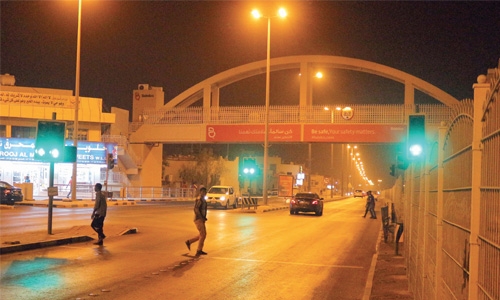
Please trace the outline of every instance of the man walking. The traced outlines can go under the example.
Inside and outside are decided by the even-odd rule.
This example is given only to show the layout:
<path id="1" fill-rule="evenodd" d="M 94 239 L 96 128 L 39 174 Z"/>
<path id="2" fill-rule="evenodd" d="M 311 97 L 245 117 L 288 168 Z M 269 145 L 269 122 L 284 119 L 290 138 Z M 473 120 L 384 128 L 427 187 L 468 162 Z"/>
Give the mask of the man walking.
<path id="1" fill-rule="evenodd" d="M 368 197 L 367 196 L 365 208 L 365 212 L 363 216 L 363 218 L 366 218 L 367 213 L 370 211 L 370 198 Z M 368 191 L 367 194 L 368 196 Z"/>
<path id="2" fill-rule="evenodd" d="M 367 194 L 367 204 L 371 215 L 371 219 L 377 219 L 375 211 L 375 201 L 376 201 L 371 191 L 368 191 Z"/>
<path id="3" fill-rule="evenodd" d="M 205 198 L 207 191 L 205 187 L 201 187 L 199 196 L 196 200 L 194 206 L 194 212 L 195 216 L 194 218 L 194 222 L 198 231 L 199 231 L 199 235 L 190 239 L 185 241 L 186 247 L 187 245 L 188 250 L 191 250 L 191 244 L 198 241 L 198 245 L 197 249 L 196 256 L 202 255 L 206 255 L 207 253 L 203 251 L 204 242 L 206 238 L 207 233 L 206 232 L 205 222 L 207 221 L 207 204 Z"/>
<path id="4" fill-rule="evenodd" d="M 98 241 L 94 245 L 103 245 L 103 241 L 106 236 L 105 236 L 103 232 L 104 220 L 106 215 L 107 209 L 107 205 L 106 198 L 104 194 L 101 190 L 102 190 L 102 184 L 96 183 L 94 189 L 96 193 L 95 203 L 93 212 L 91 217 L 92 219 L 91 227 L 97 232 L 98 236 Z"/>

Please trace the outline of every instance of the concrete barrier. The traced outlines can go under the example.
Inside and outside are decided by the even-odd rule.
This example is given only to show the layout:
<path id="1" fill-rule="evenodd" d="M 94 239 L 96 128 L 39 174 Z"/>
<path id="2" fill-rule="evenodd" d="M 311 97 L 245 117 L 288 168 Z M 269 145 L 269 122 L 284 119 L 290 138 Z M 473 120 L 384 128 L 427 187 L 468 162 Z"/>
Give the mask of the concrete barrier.
<path id="1" fill-rule="evenodd" d="M 252 197 L 242 197 L 241 200 L 241 207 L 242 209 L 246 207 L 248 208 L 246 209 L 250 209 L 251 205 L 252 207 L 253 205 L 254 209 L 257 209 L 258 203 L 258 198 Z"/>

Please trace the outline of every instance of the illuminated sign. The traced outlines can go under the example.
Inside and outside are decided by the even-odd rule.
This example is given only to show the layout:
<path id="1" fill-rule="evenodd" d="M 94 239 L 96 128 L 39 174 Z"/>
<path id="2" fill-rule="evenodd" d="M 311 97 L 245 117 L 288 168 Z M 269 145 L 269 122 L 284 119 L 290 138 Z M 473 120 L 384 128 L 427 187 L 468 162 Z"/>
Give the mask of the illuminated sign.
<path id="1" fill-rule="evenodd" d="M 34 155 L 35 139 L 21 138 L 8 138 L 0 137 L 0 161 L 18 161 L 35 162 Z M 111 153 L 116 156 L 117 143 L 111 143 L 80 141 L 78 142 L 77 157 L 77 163 L 86 164 L 106 164 L 106 153 Z M 65 146 L 73 146 L 73 141 L 69 140 L 65 140 Z"/>

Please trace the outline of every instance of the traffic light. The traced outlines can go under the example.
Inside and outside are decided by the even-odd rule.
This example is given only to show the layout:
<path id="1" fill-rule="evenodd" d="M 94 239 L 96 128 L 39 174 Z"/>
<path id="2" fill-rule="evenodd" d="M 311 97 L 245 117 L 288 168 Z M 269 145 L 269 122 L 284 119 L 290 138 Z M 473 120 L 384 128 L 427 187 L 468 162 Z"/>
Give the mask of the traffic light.
<path id="1" fill-rule="evenodd" d="M 73 146 L 65 146 L 64 149 L 64 155 L 63 162 L 67 163 L 71 163 L 76 162 L 77 154 L 77 147 Z"/>
<path id="2" fill-rule="evenodd" d="M 390 172 L 391 170 L 390 174 L 391 176 L 395 176 L 396 172 L 395 174 L 396 170 L 394 169 L 396 168 L 395 164 L 392 164 L 390 168 Z"/>
<path id="3" fill-rule="evenodd" d="M 256 174 L 257 170 L 255 159 L 251 158 L 244 158 L 243 165 L 243 174 L 249 176 Z"/>
<path id="4" fill-rule="evenodd" d="M 38 121 L 37 131 L 35 145 L 35 154 L 34 159 L 47 162 L 62 162 L 64 159 L 65 144 L 64 146 L 65 139 L 65 122 L 49 121 Z"/>
<path id="5" fill-rule="evenodd" d="M 109 169 L 113 169 L 115 164 L 114 161 L 113 155 L 112 153 L 108 153 L 107 160 L 107 168 Z"/>
<path id="6" fill-rule="evenodd" d="M 423 156 L 425 149 L 426 144 L 425 133 L 425 115 L 409 115 L 408 124 L 407 147 L 407 159 L 414 159 Z"/>
<path id="7" fill-rule="evenodd" d="M 400 169 L 405 170 L 407 169 L 409 165 L 408 160 L 405 156 L 401 155 L 397 155 L 397 168 Z"/>

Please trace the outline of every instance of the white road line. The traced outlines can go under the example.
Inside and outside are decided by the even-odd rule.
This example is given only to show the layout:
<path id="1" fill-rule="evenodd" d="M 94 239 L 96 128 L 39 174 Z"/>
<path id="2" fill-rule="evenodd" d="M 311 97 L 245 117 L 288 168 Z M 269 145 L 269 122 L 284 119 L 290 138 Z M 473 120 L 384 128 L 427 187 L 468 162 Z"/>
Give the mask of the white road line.
<path id="1" fill-rule="evenodd" d="M 291 265 L 297 265 L 312 266 L 323 267 L 340 268 L 359 269 L 363 269 L 363 267 L 361 266 L 356 266 L 334 265 L 322 264 L 300 263 L 293 262 L 275 261 L 269 261 L 265 260 L 249 259 L 236 258 L 220 257 L 209 257 L 211 258 L 223 260 L 228 260 L 241 261 L 252 262 L 269 263 L 273 263 Z"/>

